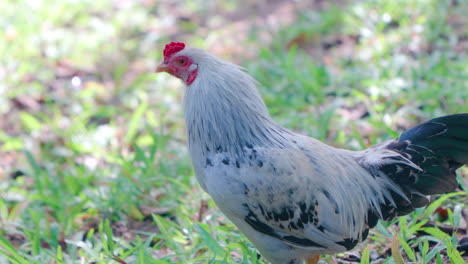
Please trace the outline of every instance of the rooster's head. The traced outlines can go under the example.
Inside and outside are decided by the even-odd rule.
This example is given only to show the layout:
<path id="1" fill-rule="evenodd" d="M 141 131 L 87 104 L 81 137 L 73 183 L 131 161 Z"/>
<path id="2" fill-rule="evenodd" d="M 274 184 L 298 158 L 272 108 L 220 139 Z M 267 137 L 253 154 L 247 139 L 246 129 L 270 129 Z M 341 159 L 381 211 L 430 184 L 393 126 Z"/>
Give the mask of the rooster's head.
<path id="1" fill-rule="evenodd" d="M 198 72 L 198 65 L 189 54 L 184 54 L 185 44 L 180 42 L 171 42 L 165 46 L 165 48 L 163 52 L 164 58 L 163 62 L 157 67 L 156 72 L 166 72 L 180 79 L 189 85 L 196 79 Z"/>

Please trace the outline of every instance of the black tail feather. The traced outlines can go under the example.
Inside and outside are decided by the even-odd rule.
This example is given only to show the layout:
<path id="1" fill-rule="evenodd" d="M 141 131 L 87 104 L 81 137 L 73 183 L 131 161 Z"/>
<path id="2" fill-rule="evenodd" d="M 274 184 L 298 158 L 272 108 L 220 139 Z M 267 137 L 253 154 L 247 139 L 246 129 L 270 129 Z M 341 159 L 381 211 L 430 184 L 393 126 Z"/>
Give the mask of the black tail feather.
<path id="1" fill-rule="evenodd" d="M 408 140 L 411 144 L 429 149 L 439 158 L 449 161 L 454 161 L 458 164 L 468 164 L 468 113 L 464 113 L 462 114 L 457 114 L 436 118 L 412 128 L 402 134 L 397 140 L 401 142 Z"/>
<path id="2" fill-rule="evenodd" d="M 416 208 L 427 205 L 429 200 L 424 196 L 454 191 L 457 187 L 456 170 L 462 166 L 468 163 L 468 113 L 463 113 L 436 118 L 412 128 L 400 135 L 398 139 L 384 145 L 384 149 L 399 153 L 399 157 L 383 157 L 396 162 L 383 162 L 382 165 L 377 165 L 379 171 L 385 174 L 398 185 L 407 197 L 403 197 L 392 191 L 392 196 L 395 206 L 388 202 L 381 205 L 382 217 L 385 221 L 397 216 L 408 214 Z M 369 212 L 368 223 L 370 227 L 375 225 L 379 216 L 376 212 Z M 411 161 L 404 165 L 400 162 L 405 159 Z M 415 164 L 419 169 L 415 168 Z"/>
<path id="3" fill-rule="evenodd" d="M 457 185 L 455 171 L 463 165 L 468 163 L 468 113 L 462 113 L 436 118 L 419 125 L 403 133 L 397 140 L 400 142 L 409 142 L 408 148 L 412 149 L 411 151 L 405 150 L 400 151 L 409 155 L 409 159 L 423 170 L 417 177 L 414 183 L 404 187 L 413 189 L 425 195 L 429 195 L 454 191 Z"/>

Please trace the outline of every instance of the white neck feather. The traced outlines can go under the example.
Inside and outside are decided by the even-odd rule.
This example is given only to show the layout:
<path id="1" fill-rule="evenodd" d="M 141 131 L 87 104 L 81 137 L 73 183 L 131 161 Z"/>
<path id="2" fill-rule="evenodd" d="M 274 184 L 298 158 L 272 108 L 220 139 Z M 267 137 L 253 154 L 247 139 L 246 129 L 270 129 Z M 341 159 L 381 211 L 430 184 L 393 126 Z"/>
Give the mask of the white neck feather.
<path id="1" fill-rule="evenodd" d="M 190 151 L 194 155 L 202 157 L 208 152 L 213 151 L 229 152 L 233 155 L 240 155 L 246 147 L 271 144 L 280 146 L 288 143 L 284 137 L 291 133 L 279 126 L 270 118 L 266 107 L 256 87 L 257 82 L 236 65 L 222 61 L 210 55 L 209 62 L 205 60 L 200 64 L 197 78 L 188 88 L 184 100 L 186 124 L 188 135 Z"/>

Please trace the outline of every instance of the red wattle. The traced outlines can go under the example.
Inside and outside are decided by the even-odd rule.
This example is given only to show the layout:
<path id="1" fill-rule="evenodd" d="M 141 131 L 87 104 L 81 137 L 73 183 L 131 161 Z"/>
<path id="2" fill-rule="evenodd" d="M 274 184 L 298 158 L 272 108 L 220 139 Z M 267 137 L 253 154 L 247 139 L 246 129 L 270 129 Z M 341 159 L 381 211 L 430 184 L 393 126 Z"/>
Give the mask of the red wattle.
<path id="1" fill-rule="evenodd" d="M 198 69 L 196 69 L 192 71 L 188 74 L 187 80 L 186 78 L 186 83 L 187 85 L 191 85 L 196 78 L 198 73 Z"/>

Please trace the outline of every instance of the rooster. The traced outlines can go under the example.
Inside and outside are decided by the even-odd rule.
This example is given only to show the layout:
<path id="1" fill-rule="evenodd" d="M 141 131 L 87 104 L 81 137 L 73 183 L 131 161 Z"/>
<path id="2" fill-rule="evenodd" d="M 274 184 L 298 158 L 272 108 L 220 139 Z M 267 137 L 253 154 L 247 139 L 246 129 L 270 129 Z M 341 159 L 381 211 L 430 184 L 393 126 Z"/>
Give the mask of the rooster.
<path id="1" fill-rule="evenodd" d="M 166 45 L 163 52 L 164 60 L 157 68 L 156 72 L 166 72 L 182 80 L 188 87 L 183 101 L 189 149 L 197 179 L 203 189 L 212 197 L 219 208 L 247 237 L 257 248 L 261 254 L 273 264 L 288 264 L 317 263 L 321 254 L 332 254 L 352 249 L 367 237 L 370 228 L 374 227 L 379 219 L 388 220 L 403 215 L 428 204 L 428 195 L 454 191 L 457 187 L 456 170 L 468 162 L 468 113 L 450 115 L 432 119 L 405 132 L 396 139 L 381 143 L 362 151 L 353 151 L 332 147 L 314 139 L 291 131 L 277 124 L 269 115 L 266 107 L 257 89 L 257 82 L 240 67 L 220 59 L 206 51 L 175 42 Z"/>

